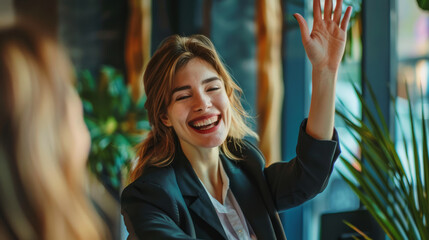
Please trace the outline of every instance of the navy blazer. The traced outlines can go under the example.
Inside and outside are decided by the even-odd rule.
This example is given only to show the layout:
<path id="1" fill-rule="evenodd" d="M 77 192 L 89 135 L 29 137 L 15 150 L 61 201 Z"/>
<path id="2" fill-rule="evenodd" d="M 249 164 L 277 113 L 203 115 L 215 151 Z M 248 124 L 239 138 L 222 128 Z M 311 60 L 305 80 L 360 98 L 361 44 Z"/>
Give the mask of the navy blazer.
<path id="1" fill-rule="evenodd" d="M 297 156 L 289 162 L 283 162 L 275 163 L 266 168 L 263 155 L 254 145 L 246 141 L 241 151 L 232 152 L 237 156 L 241 156 L 242 160 L 231 160 L 221 153 L 220 157 L 226 173 L 230 180 L 230 188 L 258 239 L 286 239 L 285 234 L 277 212 L 279 212 L 298 205 L 320 193 L 326 186 L 335 161 L 340 152 L 337 132 L 334 130 L 333 140 L 318 141 L 305 133 L 306 120 L 301 124 L 296 151 Z M 129 239 L 227 239 L 225 233 L 214 208 L 207 194 L 192 167 L 179 147 L 173 161 L 169 166 L 160 168 L 154 167 L 147 167 L 139 178 L 124 189 L 121 198 L 122 213 L 129 233 Z"/>

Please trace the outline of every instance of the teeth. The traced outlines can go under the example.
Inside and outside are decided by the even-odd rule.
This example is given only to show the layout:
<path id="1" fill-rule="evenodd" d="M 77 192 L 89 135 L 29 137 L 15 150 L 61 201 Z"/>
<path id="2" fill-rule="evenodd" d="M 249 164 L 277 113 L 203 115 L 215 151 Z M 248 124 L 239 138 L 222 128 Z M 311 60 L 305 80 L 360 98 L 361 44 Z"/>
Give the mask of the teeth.
<path id="1" fill-rule="evenodd" d="M 213 116 L 213 117 L 200 121 L 199 121 L 192 123 L 192 126 L 197 127 L 201 127 L 210 125 L 214 123 L 218 120 L 218 116 Z"/>

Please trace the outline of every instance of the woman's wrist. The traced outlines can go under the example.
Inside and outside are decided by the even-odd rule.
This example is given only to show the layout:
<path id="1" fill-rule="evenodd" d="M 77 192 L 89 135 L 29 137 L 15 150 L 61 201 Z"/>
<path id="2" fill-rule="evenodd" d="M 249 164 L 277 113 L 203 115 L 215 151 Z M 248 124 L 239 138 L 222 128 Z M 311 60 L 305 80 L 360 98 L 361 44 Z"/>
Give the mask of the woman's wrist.
<path id="1" fill-rule="evenodd" d="M 338 72 L 339 66 L 335 67 L 326 65 L 313 65 L 312 68 L 313 77 L 315 73 L 316 74 L 324 76 L 336 76 Z"/>
<path id="2" fill-rule="evenodd" d="M 320 90 L 325 91 L 329 89 L 335 89 L 336 80 L 337 78 L 338 70 L 331 70 L 327 68 L 313 68 L 312 71 L 312 85 L 313 91 L 315 91 Z"/>

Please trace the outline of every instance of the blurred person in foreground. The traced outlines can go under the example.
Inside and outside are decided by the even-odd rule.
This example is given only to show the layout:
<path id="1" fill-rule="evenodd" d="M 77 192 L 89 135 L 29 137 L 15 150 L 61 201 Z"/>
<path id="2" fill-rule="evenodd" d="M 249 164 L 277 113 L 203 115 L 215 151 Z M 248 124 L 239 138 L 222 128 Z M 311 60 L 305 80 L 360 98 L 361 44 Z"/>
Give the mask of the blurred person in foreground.
<path id="1" fill-rule="evenodd" d="M 27 26 L 18 24 L 0 30 L 0 239 L 50 239 L 54 240 L 75 239 L 106 239 L 102 224 L 92 206 L 85 191 L 86 163 L 90 145 L 90 136 L 83 120 L 82 106 L 79 98 L 73 87 L 73 72 L 70 64 L 62 49 L 46 35 Z"/>

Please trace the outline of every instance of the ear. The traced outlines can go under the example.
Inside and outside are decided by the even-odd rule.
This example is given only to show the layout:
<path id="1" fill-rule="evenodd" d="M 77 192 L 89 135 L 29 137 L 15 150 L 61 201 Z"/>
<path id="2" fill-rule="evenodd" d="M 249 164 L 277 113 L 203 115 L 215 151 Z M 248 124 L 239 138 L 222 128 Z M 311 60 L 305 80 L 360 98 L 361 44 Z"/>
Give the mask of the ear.
<path id="1" fill-rule="evenodd" d="M 169 119 L 167 114 L 162 114 L 160 118 L 163 124 L 168 127 L 172 127 L 172 125 Z"/>

